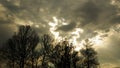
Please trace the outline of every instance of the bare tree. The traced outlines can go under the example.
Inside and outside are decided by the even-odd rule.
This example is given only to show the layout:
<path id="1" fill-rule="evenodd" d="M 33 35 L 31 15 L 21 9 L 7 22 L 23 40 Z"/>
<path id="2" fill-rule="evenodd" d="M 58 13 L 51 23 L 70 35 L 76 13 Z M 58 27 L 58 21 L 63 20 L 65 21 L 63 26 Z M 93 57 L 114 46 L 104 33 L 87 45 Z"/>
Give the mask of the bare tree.
<path id="1" fill-rule="evenodd" d="M 33 55 L 33 52 L 35 48 L 39 41 L 39 38 L 35 31 L 29 26 L 20 26 L 17 34 L 16 32 L 12 37 L 13 38 L 11 38 L 7 41 L 8 49 L 9 56 L 10 58 L 9 59 L 14 63 L 12 64 L 17 63 L 18 64 L 20 68 L 24 68 L 24 66 L 26 62 L 27 58 L 29 58 L 32 53 Z"/>
<path id="2" fill-rule="evenodd" d="M 80 51 L 84 58 L 84 60 L 82 64 L 82 68 L 98 68 L 99 63 L 97 57 L 97 52 L 92 48 L 93 44 L 91 44 L 91 42 L 87 39 L 86 38 L 84 46 L 85 48 L 80 50 Z"/>
<path id="3" fill-rule="evenodd" d="M 52 52 L 53 46 L 52 44 L 54 40 L 52 37 L 47 34 L 44 34 L 41 38 L 42 52 L 42 59 L 41 64 L 42 62 L 41 66 L 45 68 L 47 66 L 48 60 L 48 55 Z"/>
<path id="4" fill-rule="evenodd" d="M 54 64 L 55 68 L 76 68 L 76 63 L 79 61 L 78 52 L 75 52 L 74 49 L 73 44 L 68 42 L 69 41 L 63 40 L 65 41 L 62 41 L 56 44 L 52 51 L 53 52 L 49 55 L 50 61 L 51 62 Z"/>

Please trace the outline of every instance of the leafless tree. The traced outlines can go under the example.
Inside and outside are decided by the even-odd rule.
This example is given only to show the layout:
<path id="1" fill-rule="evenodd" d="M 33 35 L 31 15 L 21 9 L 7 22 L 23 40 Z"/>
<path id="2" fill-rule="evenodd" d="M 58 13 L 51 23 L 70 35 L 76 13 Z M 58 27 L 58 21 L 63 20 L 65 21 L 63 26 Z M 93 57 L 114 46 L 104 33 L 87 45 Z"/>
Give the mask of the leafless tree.
<path id="1" fill-rule="evenodd" d="M 25 65 L 27 58 L 29 58 L 33 52 L 35 48 L 39 41 L 39 38 L 35 31 L 29 26 L 20 26 L 18 32 L 13 35 L 7 42 L 8 48 L 9 59 L 12 61 L 13 65 L 14 68 L 14 63 L 17 63 L 18 64 L 20 68 L 24 68 L 25 66 Z"/>
<path id="2" fill-rule="evenodd" d="M 87 39 L 86 38 L 84 46 L 85 48 L 80 50 L 80 51 L 84 58 L 84 60 L 82 64 L 82 68 L 98 68 L 99 63 L 97 57 L 97 52 L 92 48 L 93 44 L 91 44 L 91 42 Z"/>
<path id="3" fill-rule="evenodd" d="M 41 64 L 42 62 L 41 66 L 45 68 L 48 62 L 48 55 L 52 52 L 53 46 L 52 44 L 54 40 L 50 35 L 46 34 L 45 34 L 41 37 L 41 41 L 42 51 L 41 49 L 42 53 L 42 59 Z"/>
<path id="4" fill-rule="evenodd" d="M 75 52 L 74 49 L 73 44 L 65 40 L 64 41 L 60 41 L 60 42 L 56 44 L 52 51 L 52 52 L 49 56 L 51 62 L 54 64 L 55 68 L 76 68 L 76 63 L 79 61 L 78 52 Z"/>

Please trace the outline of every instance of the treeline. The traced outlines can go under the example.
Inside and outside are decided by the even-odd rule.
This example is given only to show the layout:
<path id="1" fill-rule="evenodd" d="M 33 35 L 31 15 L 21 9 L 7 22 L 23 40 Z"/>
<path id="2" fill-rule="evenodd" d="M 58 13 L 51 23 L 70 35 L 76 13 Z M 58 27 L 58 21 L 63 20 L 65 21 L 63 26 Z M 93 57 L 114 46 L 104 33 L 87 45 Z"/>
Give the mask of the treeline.
<path id="1" fill-rule="evenodd" d="M 6 45 L 5 43 L 6 47 L 1 51 L 1 57 L 6 60 L 8 68 L 97 68 L 99 67 L 99 63 L 97 57 L 97 52 L 93 49 L 91 44 L 89 40 L 85 40 L 84 48 L 79 51 L 75 51 L 75 47 L 72 45 L 75 45 L 66 40 L 62 40 L 62 41 L 56 43 L 54 39 L 50 35 L 46 34 L 39 38 L 38 34 L 36 33 L 34 29 L 33 29 L 29 26 L 20 26 L 18 32 L 14 34 L 11 38 L 7 40 Z M 39 48 L 38 46 L 39 44 Z"/>

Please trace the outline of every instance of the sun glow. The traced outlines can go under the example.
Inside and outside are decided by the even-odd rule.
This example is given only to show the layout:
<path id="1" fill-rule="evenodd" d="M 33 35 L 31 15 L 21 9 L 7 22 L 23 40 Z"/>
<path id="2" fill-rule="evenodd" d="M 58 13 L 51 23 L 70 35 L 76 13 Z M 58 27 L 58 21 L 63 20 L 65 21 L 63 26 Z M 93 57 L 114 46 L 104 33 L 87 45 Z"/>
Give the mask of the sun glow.
<path id="1" fill-rule="evenodd" d="M 71 39 L 69 41 L 73 42 L 75 46 L 78 45 L 77 39 L 80 38 L 80 33 L 83 33 L 83 30 L 79 28 L 77 28 L 72 32 L 70 33 L 73 35 Z"/>
<path id="2" fill-rule="evenodd" d="M 78 51 L 83 48 L 83 43 L 85 42 L 81 41 L 79 44 L 78 42 L 76 46 L 75 44 L 75 49 L 73 50 Z"/>
<path id="3" fill-rule="evenodd" d="M 101 47 L 103 42 L 103 40 L 99 35 L 89 40 L 94 44 L 95 47 Z"/>
<path id="4" fill-rule="evenodd" d="M 79 37 L 80 39 L 80 34 L 83 33 L 84 30 L 80 28 L 75 28 L 77 29 L 73 30 L 74 31 L 70 33 L 73 35 L 71 39 L 69 41 L 73 43 L 74 45 L 72 46 L 75 46 L 75 51 L 79 51 L 80 50 L 82 45 L 81 42 L 78 41 Z"/>
<path id="5" fill-rule="evenodd" d="M 54 35 L 56 41 L 57 39 L 58 41 L 61 40 L 61 37 L 59 36 L 59 32 L 55 31 L 57 28 L 56 26 L 58 25 L 58 21 L 56 17 L 53 17 L 53 22 L 49 22 L 50 28 L 51 29 L 49 29 L 52 34 Z M 59 39 L 60 40 L 58 40 L 58 39 Z"/>

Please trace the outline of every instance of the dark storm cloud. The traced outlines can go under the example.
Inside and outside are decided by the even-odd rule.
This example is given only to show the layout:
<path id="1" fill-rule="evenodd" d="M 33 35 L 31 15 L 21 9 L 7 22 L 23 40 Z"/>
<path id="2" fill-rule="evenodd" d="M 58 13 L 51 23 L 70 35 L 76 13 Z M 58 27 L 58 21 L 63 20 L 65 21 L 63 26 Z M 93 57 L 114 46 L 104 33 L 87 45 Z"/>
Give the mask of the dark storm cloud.
<path id="1" fill-rule="evenodd" d="M 12 36 L 15 31 L 17 25 L 14 23 L 20 23 L 20 21 L 15 21 L 16 17 L 17 18 L 23 21 L 26 21 L 25 23 L 29 23 L 27 21 L 29 21 L 29 20 L 33 22 L 34 20 L 34 22 L 47 23 L 44 21 L 39 21 L 40 18 L 38 18 L 39 14 L 36 10 L 37 9 L 38 10 L 40 9 L 36 8 L 35 4 L 37 3 L 32 2 L 31 3 L 32 0 L 30 2 L 26 0 L 27 1 L 23 1 L 21 0 L 21 3 L 23 4 L 18 3 L 21 5 L 16 5 L 14 4 L 14 0 L 0 0 L 0 4 L 3 6 L 1 7 L 7 9 L 3 12 L 0 13 L 5 15 L 1 17 L 0 18 L 0 37 L 1 35 L 0 40 L 0 47 L 4 41 L 5 42 L 10 36 Z M 35 30 L 41 34 L 47 32 L 48 32 L 49 29 L 45 28 L 44 29 L 42 28 L 38 29 L 36 28 Z M 29 6 L 32 4 L 33 3 L 33 6 Z M 39 7 L 39 4 L 36 5 Z M 40 30 L 42 29 L 43 31 Z M 34 28 L 34 26 L 32 27 Z"/>
<path id="2" fill-rule="evenodd" d="M 70 24 L 58 27 L 56 31 L 60 31 L 69 32 L 77 27 L 77 28 L 81 28 L 84 29 L 84 32 L 82 36 L 80 36 L 84 38 L 86 37 L 85 34 L 91 38 L 92 37 L 97 35 L 98 34 L 93 32 L 97 30 L 102 30 L 107 31 L 112 26 L 119 23 L 120 22 L 119 18 L 120 18 L 117 14 L 118 8 L 110 3 L 111 0 L 77 0 L 43 0 L 17 0 L 19 1 L 11 0 L 0 0 L 0 4 L 2 4 L 4 8 L 8 9 L 7 14 L 9 14 L 5 17 L 8 18 L 9 16 L 9 19 L 4 21 L 2 19 L 1 21 L 2 23 L 7 22 L 13 21 L 14 24 L 14 18 L 17 18 L 21 20 L 26 21 L 26 22 L 24 23 L 28 23 L 27 21 L 32 21 L 32 22 L 37 24 L 41 26 L 40 27 L 40 29 L 37 29 L 37 31 L 42 33 L 49 32 L 48 22 L 49 21 L 52 21 L 52 17 L 55 16 L 59 18 L 60 17 L 64 18 L 66 20 L 74 21 L 74 23 L 67 22 Z M 40 25 L 46 25 L 48 27 L 43 27 Z M 18 5 L 15 4 L 17 3 Z M 4 14 L 6 14 L 5 12 Z M 47 19 L 48 21 L 46 21 Z M 18 21 L 17 23 L 19 23 Z M 79 24 L 80 22 L 80 26 Z M 44 30 L 41 30 L 42 29 Z"/>
<path id="3" fill-rule="evenodd" d="M 82 26 L 83 26 L 91 22 L 96 22 L 95 24 L 97 24 L 96 19 L 97 20 L 99 15 L 101 11 L 101 7 L 97 6 L 96 4 L 91 1 L 89 1 L 82 6 L 83 7 L 77 8 L 75 12 L 78 14 L 75 14 L 79 17 L 83 17 L 81 18 L 85 19 L 82 24 Z"/>
<path id="4" fill-rule="evenodd" d="M 105 1 L 101 0 L 92 0 L 94 1 L 89 1 L 87 2 L 81 7 L 77 9 L 76 13 L 79 13 L 75 15 L 77 15 L 83 19 L 83 21 L 81 21 L 81 27 L 85 26 L 89 24 L 96 25 L 97 26 L 95 30 L 100 29 L 104 30 L 105 29 L 109 29 L 113 24 L 114 26 L 116 21 L 117 23 L 120 22 L 118 19 L 119 19 L 119 16 L 117 16 L 117 12 L 118 8 L 117 7 L 112 5 L 111 3 L 110 5 L 110 0 L 103 0 Z M 88 26 L 86 27 L 90 27 L 92 26 Z M 115 20 L 116 19 L 118 20 Z"/>
<path id="5" fill-rule="evenodd" d="M 114 16 L 112 20 L 110 21 L 114 23 L 119 23 L 120 21 L 120 16 Z"/>
<path id="6" fill-rule="evenodd" d="M 69 23 L 68 25 L 64 25 L 60 27 L 59 26 L 57 30 L 60 30 L 66 32 L 73 30 L 76 26 L 76 23 L 74 22 Z"/>
<path id="7" fill-rule="evenodd" d="M 17 0 L 19 1 L 11 0 L 0 0 L 0 4 L 2 4 L 4 8 L 5 8 L 9 11 L 7 11 L 8 16 L 10 16 L 13 18 L 9 18 L 14 22 L 14 18 L 18 18 L 18 19 L 27 21 L 31 21 L 35 23 L 42 23 L 44 25 L 48 26 L 48 21 L 53 21 L 52 20 L 52 18 L 53 16 L 65 18 L 65 20 L 68 20 L 76 22 L 74 24 L 72 23 L 68 25 L 65 26 L 65 25 L 62 26 L 57 28 L 57 30 L 66 31 L 70 32 L 69 31 L 75 28 L 76 24 L 77 24 L 77 27 L 84 29 L 86 34 L 94 34 L 94 31 L 97 30 L 109 30 L 110 27 L 114 25 L 119 23 L 120 22 L 119 18 L 120 18 L 117 14 L 118 8 L 110 3 L 111 0 L 78 0 L 45 0 Z M 3 22 L 9 22 L 9 20 L 7 21 L 0 21 Z M 49 29 L 49 27 L 47 27 L 43 29 Z M 80 24 L 78 27 L 78 23 L 80 22 Z M 14 4 L 17 3 L 18 5 Z M 47 22 L 46 19 L 48 20 Z"/>
<path id="8" fill-rule="evenodd" d="M 14 13 L 20 10 L 20 7 L 15 5 L 11 2 L 7 0 L 0 0 L 0 4 L 1 4 L 5 7 L 10 11 Z"/>
<path id="9" fill-rule="evenodd" d="M 40 0 L 42 1 L 38 0 L 22 0 L 19 2 L 19 6 L 18 6 L 13 3 L 15 1 L 13 0 L 8 1 L 6 0 L 1 0 L 1 4 L 5 7 L 10 11 L 11 11 L 10 13 L 21 19 L 26 20 L 28 20 L 39 23 L 42 22 L 40 23 L 44 22 L 45 17 L 46 18 L 50 20 L 51 20 L 51 17 L 55 15 L 55 16 L 62 17 L 68 20 L 76 21 L 80 21 L 81 22 L 80 27 L 83 27 L 87 25 L 93 23 L 91 24 L 99 26 L 95 28 L 95 30 L 98 29 L 103 29 L 108 28 L 115 23 L 112 22 L 119 22 L 119 16 L 116 16 L 117 12 L 116 13 L 117 9 L 115 6 L 114 6 L 110 4 L 110 0 L 99 0 L 101 1 L 97 0 L 91 0 L 93 1 L 87 0 L 84 1 L 80 0 L 75 0 L 74 2 L 71 0 L 70 1 L 66 0 Z M 47 23 L 43 23 L 46 25 L 47 25 Z M 86 27 L 90 27 L 92 26 L 88 26 Z M 78 19 L 83 19 L 81 20 Z M 106 24 L 111 24 L 109 25 Z"/>
<path id="10" fill-rule="evenodd" d="M 39 15 L 40 17 L 39 12 L 39 10 L 38 12 L 40 5 L 39 1 L 40 2 L 41 1 L 37 0 L 36 1 L 32 0 L 28 1 L 30 0 L 23 1 L 25 0 L 20 0 L 19 3 L 19 5 L 15 5 L 14 0 L 0 0 L 0 2 L 8 11 L 10 16 L 11 15 L 17 17 L 24 20 L 30 20 L 36 22 L 37 21 L 38 22 L 40 18 Z"/>
<path id="11" fill-rule="evenodd" d="M 120 20 L 119 22 L 119 16 L 116 14 L 118 14 L 117 10 L 118 12 L 118 8 L 115 6 L 111 4 L 111 0 L 91 0 L 93 1 L 87 0 L 83 0 L 85 1 L 79 0 L 75 0 L 74 2 L 70 0 L 71 1 L 66 0 L 62 0 L 60 1 L 54 0 L 50 1 L 46 0 L 47 1 L 43 4 L 47 4 L 50 6 L 47 7 L 49 12 L 48 14 L 51 13 L 51 14 L 56 16 L 65 18 L 67 20 L 75 21 L 76 23 L 80 22 L 80 23 L 79 27 L 85 29 L 87 26 L 90 30 L 91 28 L 91 31 L 100 30 L 109 30 L 110 27 L 114 25 L 119 24 Z M 69 26 L 66 26 L 66 28 L 69 28 Z M 58 30 L 60 28 L 59 26 Z M 43 6 L 46 7 L 45 5 Z M 66 29 L 61 29 L 64 30 Z M 64 28 L 64 25 L 63 26 Z"/>

